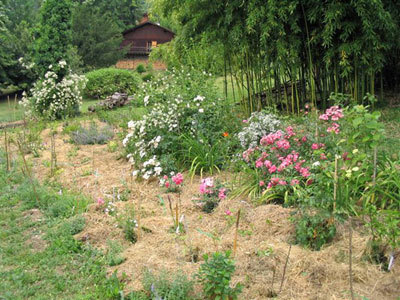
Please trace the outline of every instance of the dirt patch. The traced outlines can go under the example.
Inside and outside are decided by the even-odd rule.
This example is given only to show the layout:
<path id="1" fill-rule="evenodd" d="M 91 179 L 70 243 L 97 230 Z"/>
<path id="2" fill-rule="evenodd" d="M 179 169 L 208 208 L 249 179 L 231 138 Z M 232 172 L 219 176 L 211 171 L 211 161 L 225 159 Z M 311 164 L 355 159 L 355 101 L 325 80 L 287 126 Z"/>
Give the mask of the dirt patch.
<path id="1" fill-rule="evenodd" d="M 233 279 L 234 283 L 241 282 L 244 287 L 241 299 L 266 299 L 271 289 L 278 293 L 280 289 L 284 268 L 294 231 L 294 227 L 289 218 L 294 209 L 273 205 L 255 206 L 246 199 L 224 199 L 212 214 L 205 214 L 192 202 L 198 192 L 199 177 L 195 177 L 192 183 L 187 179 L 180 198 L 182 212 L 185 216 L 186 235 L 177 235 L 170 232 L 172 221 L 166 196 L 156 182 L 133 183 L 132 192 L 125 201 L 116 202 L 117 212 L 124 213 L 129 207 L 141 205 L 141 225 L 151 232 L 142 232 L 142 236 L 137 243 L 131 244 L 125 240 L 115 218 L 96 209 L 96 202 L 99 197 L 106 199 L 116 199 L 116 191 L 121 192 L 131 188 L 129 164 L 123 159 L 118 160 L 119 153 L 108 153 L 106 145 L 82 146 L 78 147 L 68 143 L 66 137 L 59 133 L 56 137 L 56 147 L 57 159 L 60 169 L 55 179 L 63 184 L 67 188 L 80 192 L 93 199 L 93 203 L 85 215 L 87 225 L 77 238 L 98 248 L 106 249 L 108 240 L 117 240 L 126 247 L 123 255 L 126 259 L 121 265 L 109 268 L 110 275 L 114 270 L 128 275 L 127 290 L 141 289 L 141 275 L 144 268 L 149 268 L 156 271 L 163 269 L 173 272 L 180 270 L 191 275 L 197 271 L 201 263 L 202 254 L 232 249 L 234 236 L 234 226 L 225 213 L 228 209 L 236 214 L 240 207 L 242 213 L 236 260 L 236 271 Z M 316 252 L 308 250 L 296 245 L 292 246 L 279 299 L 350 299 L 348 272 L 348 235 L 345 229 L 340 229 L 333 243 Z M 355 294 L 372 299 L 397 299 L 400 294 L 400 269 L 397 264 L 390 273 L 380 271 L 379 267 L 364 261 L 363 254 L 369 238 L 360 228 L 356 227 L 353 234 L 353 268 L 354 288 Z M 44 131 L 42 137 L 46 145 L 40 158 L 32 158 L 34 174 L 41 180 L 49 179 L 50 170 L 45 161 L 50 161 L 50 146 L 49 131 Z M 195 249 L 200 260 L 196 262 L 188 258 Z M 219 174 L 219 179 L 223 182 L 230 178 L 230 174 Z M 178 195 L 172 194 L 173 201 L 179 201 Z M 158 194 L 164 198 L 164 205 L 161 204 Z"/>
<path id="2" fill-rule="evenodd" d="M 38 209 L 32 209 L 23 212 L 23 217 L 25 218 L 29 218 L 34 222 L 40 222 L 43 218 L 43 213 Z"/>

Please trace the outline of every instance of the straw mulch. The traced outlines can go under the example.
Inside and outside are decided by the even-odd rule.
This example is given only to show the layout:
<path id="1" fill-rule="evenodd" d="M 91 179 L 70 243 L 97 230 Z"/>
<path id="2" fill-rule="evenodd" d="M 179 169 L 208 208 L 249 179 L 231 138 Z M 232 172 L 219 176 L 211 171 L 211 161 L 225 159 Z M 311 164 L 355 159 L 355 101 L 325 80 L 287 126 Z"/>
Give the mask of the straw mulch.
<path id="1" fill-rule="evenodd" d="M 199 178 L 195 177 L 191 183 L 186 175 L 185 184 L 180 199 L 182 212 L 185 216 L 186 234 L 180 235 L 168 232 L 173 222 L 169 211 L 167 198 L 156 182 L 133 183 L 133 190 L 127 202 L 116 202 L 118 212 L 123 212 L 128 205 L 137 207 L 140 198 L 141 206 L 141 225 L 152 232 L 142 232 L 139 241 L 133 245 L 125 241 L 122 232 L 113 216 L 109 216 L 97 209 L 95 203 L 98 197 L 111 199 L 116 190 L 122 191 L 131 187 L 129 174 L 130 166 L 124 159 L 118 159 L 118 153 L 109 153 L 106 145 L 80 146 L 75 154 L 71 155 L 75 146 L 66 141 L 68 137 L 58 134 L 56 138 L 57 161 L 60 168 L 55 179 L 65 187 L 82 193 L 93 199 L 93 203 L 85 215 L 87 226 L 76 238 L 101 249 L 107 249 L 107 240 L 117 240 L 125 246 L 123 256 L 127 259 L 121 265 L 109 268 L 110 273 L 117 269 L 119 274 L 125 273 L 128 277 L 127 290 L 141 289 L 141 275 L 144 268 L 149 268 L 154 271 L 165 269 L 172 272 L 181 271 L 189 275 L 195 274 L 202 262 L 202 254 L 232 249 L 235 227 L 227 218 L 225 211 L 228 209 L 235 213 L 241 208 L 240 232 L 236 257 L 236 271 L 232 283 L 241 282 L 244 287 L 240 299 L 268 299 L 272 291 L 278 294 L 277 299 L 350 299 L 348 252 L 349 236 L 346 224 L 338 226 L 338 233 L 333 243 L 325 247 L 320 251 L 311 251 L 296 245 L 292 246 L 287 266 L 285 279 L 282 283 L 282 276 L 289 249 L 290 243 L 293 238 L 294 228 L 289 218 L 293 209 L 272 205 L 255 206 L 247 199 L 224 199 L 211 215 L 204 213 L 192 202 L 198 192 Z M 369 237 L 361 226 L 355 226 L 353 233 L 353 267 L 354 289 L 357 300 L 363 295 L 369 299 L 397 299 L 400 295 L 400 258 L 390 273 L 381 271 L 378 266 L 368 263 L 363 257 Z M 50 139 L 48 130 L 42 133 L 46 146 L 40 158 L 30 158 L 34 163 L 34 175 L 41 180 L 49 179 L 50 169 L 44 166 L 44 161 L 50 161 Z M 229 178 L 229 174 L 222 174 L 218 176 L 223 182 Z M 212 239 L 198 230 L 212 234 L 219 239 Z M 178 194 L 171 194 L 172 201 L 178 201 Z M 165 206 L 160 205 L 159 194 L 165 201 Z M 87 175 L 89 170 L 95 170 L 94 174 Z"/>

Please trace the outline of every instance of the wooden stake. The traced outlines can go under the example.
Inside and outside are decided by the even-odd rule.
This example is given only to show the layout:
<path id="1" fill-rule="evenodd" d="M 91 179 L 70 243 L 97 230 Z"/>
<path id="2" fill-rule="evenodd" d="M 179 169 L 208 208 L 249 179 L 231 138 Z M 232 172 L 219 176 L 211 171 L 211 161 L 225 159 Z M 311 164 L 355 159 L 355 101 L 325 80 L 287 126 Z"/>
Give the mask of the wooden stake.
<path id="1" fill-rule="evenodd" d="M 176 218 L 175 225 L 175 229 L 178 229 L 179 227 L 179 207 L 178 202 L 176 202 L 175 209 L 175 220 Z"/>
<path id="2" fill-rule="evenodd" d="M 377 147 L 374 147 L 374 154 L 373 171 L 373 185 L 375 188 L 376 182 L 377 166 Z"/>
<path id="3" fill-rule="evenodd" d="M 352 223 L 350 218 L 349 229 L 349 281 L 350 287 L 351 299 L 354 300 L 353 282 L 352 265 Z"/>
<path id="4" fill-rule="evenodd" d="M 291 243 L 290 245 L 287 257 L 286 259 L 284 268 L 281 282 L 280 289 L 279 288 L 279 293 L 281 293 L 283 286 L 285 278 L 287 266 L 288 264 L 290 254 L 292 246 Z"/>
<path id="5" fill-rule="evenodd" d="M 338 175 L 338 159 L 336 155 L 335 156 L 335 163 L 334 180 L 334 192 L 333 197 L 334 201 L 333 206 L 333 212 L 337 211 L 336 210 L 337 194 Z"/>
<path id="6" fill-rule="evenodd" d="M 5 129 L 4 133 L 5 135 L 4 140 L 5 138 L 5 144 L 6 160 L 6 171 L 9 172 L 10 172 L 10 168 L 9 155 L 9 147 L 7 134 L 7 130 Z"/>
<path id="7" fill-rule="evenodd" d="M 18 146 L 25 168 L 27 177 L 29 178 L 31 184 L 36 198 L 37 204 L 38 208 L 39 206 L 39 197 L 35 186 L 32 178 L 32 174 L 31 171 L 30 171 L 24 155 L 22 147 L 19 141 L 17 141 Z"/>
<path id="8" fill-rule="evenodd" d="M 238 232 L 240 216 L 241 210 L 239 209 L 237 214 L 237 218 L 236 223 L 235 232 L 233 248 L 233 254 L 234 258 L 236 256 L 237 246 Z"/>
<path id="9" fill-rule="evenodd" d="M 137 215 L 138 230 L 138 240 L 141 239 L 141 204 L 142 194 L 141 192 L 139 193 L 138 206 L 137 210 L 138 216 Z"/>

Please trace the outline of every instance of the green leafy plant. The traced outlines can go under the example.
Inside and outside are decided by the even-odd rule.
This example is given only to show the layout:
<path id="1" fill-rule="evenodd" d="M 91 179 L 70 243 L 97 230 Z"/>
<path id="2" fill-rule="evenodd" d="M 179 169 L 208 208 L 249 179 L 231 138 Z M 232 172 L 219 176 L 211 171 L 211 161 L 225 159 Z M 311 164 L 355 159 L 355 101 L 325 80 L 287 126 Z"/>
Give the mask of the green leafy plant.
<path id="1" fill-rule="evenodd" d="M 136 72 L 138 72 L 140 74 L 144 73 L 145 71 L 146 73 L 146 69 L 144 65 L 142 64 L 138 64 L 136 68 Z"/>
<path id="2" fill-rule="evenodd" d="M 188 279 L 183 273 L 171 275 L 168 271 L 161 271 L 161 274 L 156 275 L 146 268 L 143 275 L 143 285 L 145 290 L 151 295 L 151 299 L 163 299 L 186 300 L 195 299 L 193 292 L 193 288 L 194 282 Z"/>
<path id="3" fill-rule="evenodd" d="M 141 80 L 137 73 L 131 71 L 119 69 L 111 68 L 103 68 L 105 69 L 100 69 L 87 73 L 86 77 L 88 80 L 87 84 L 84 90 L 84 95 L 90 98 L 104 98 L 113 94 L 116 92 L 130 94 L 134 93 L 137 89 L 141 81 Z"/>
<path id="4" fill-rule="evenodd" d="M 105 144 L 115 135 L 111 127 L 106 125 L 107 126 L 99 127 L 96 123 L 92 122 L 89 127 L 80 126 L 79 129 L 70 133 L 71 141 L 75 144 L 82 145 Z"/>
<path id="5" fill-rule="evenodd" d="M 125 258 L 120 255 L 123 249 L 121 244 L 117 242 L 119 241 L 108 240 L 107 242 L 108 250 L 107 248 L 106 258 L 107 264 L 110 266 L 116 266 L 124 262 Z"/>
<path id="6" fill-rule="evenodd" d="M 217 252 L 213 253 L 212 257 L 204 255 L 205 262 L 201 265 L 197 276 L 199 280 L 203 285 L 203 291 L 207 299 L 224 300 L 237 299 L 242 289 L 241 285 L 239 284 L 232 288 L 230 285 L 231 278 L 235 270 L 235 266 L 233 261 L 230 257 L 230 251 L 226 251 L 225 254 Z"/>
<path id="7" fill-rule="evenodd" d="M 295 219 L 296 225 L 296 241 L 297 243 L 310 248 L 314 250 L 320 250 L 323 245 L 332 241 L 336 233 L 336 227 L 334 223 L 334 218 L 325 214 L 316 212 L 318 213 L 311 215 L 307 213 L 302 214 L 297 218 Z"/>
<path id="8" fill-rule="evenodd" d="M 129 205 L 127 209 L 126 209 L 124 214 L 121 214 L 117 216 L 117 220 L 120 228 L 122 228 L 123 233 L 126 240 L 132 243 L 136 243 L 138 236 L 137 237 L 138 224 L 137 220 L 135 218 L 135 211 L 133 207 Z"/>

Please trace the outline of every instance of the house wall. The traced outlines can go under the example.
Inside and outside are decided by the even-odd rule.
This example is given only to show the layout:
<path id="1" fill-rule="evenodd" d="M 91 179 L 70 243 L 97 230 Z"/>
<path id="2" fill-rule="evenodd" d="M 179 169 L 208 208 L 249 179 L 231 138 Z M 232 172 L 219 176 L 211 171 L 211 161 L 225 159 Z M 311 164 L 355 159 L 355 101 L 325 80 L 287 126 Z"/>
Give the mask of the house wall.
<path id="1" fill-rule="evenodd" d="M 136 47 L 146 47 L 148 42 L 157 41 L 157 44 L 161 44 L 169 41 L 173 39 L 174 34 L 162 28 L 152 24 L 147 24 L 142 27 L 138 28 L 133 31 L 124 34 L 124 39 L 122 43 L 123 47 L 130 44 Z"/>

